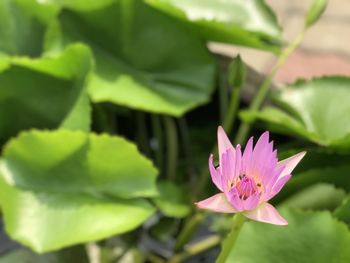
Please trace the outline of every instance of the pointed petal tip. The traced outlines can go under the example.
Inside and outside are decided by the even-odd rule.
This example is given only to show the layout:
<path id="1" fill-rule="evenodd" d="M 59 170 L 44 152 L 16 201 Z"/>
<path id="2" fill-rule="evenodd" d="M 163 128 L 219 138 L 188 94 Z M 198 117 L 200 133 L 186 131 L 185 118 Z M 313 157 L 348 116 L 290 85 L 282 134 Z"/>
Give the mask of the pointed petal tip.
<path id="1" fill-rule="evenodd" d="M 195 203 L 195 205 L 199 208 L 209 210 L 216 212 L 227 213 L 235 213 L 237 212 L 230 204 L 227 200 L 225 195 L 224 193 L 220 193 L 203 200 Z"/>

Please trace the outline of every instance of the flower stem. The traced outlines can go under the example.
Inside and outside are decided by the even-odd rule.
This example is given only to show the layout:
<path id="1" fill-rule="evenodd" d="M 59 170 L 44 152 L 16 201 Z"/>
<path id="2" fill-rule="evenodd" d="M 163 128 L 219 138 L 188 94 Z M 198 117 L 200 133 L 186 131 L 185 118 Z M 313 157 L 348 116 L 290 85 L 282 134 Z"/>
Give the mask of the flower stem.
<path id="1" fill-rule="evenodd" d="M 233 226 L 231 231 L 223 242 L 222 245 L 222 249 L 220 254 L 216 262 L 217 263 L 223 263 L 227 262 L 227 259 L 236 242 L 242 227 L 245 221 L 245 217 L 240 213 L 234 215 Z"/>
<path id="2" fill-rule="evenodd" d="M 167 149 L 166 176 L 168 180 L 170 180 L 174 181 L 176 177 L 178 152 L 178 140 L 176 126 L 175 122 L 171 117 L 165 116 L 163 119 L 166 132 Z"/>
<path id="3" fill-rule="evenodd" d="M 295 38 L 281 53 L 276 63 L 271 70 L 267 77 L 266 77 L 256 95 L 250 105 L 249 110 L 252 111 L 258 111 L 261 106 L 267 95 L 273 79 L 275 75 L 280 68 L 285 62 L 289 56 L 298 46 L 301 42 L 305 33 L 305 29 L 298 34 Z M 246 141 L 251 127 L 251 123 L 242 123 L 239 128 L 237 135 L 235 139 L 235 143 L 239 143 L 241 144 Z"/>
<path id="4" fill-rule="evenodd" d="M 202 223 L 204 216 L 202 213 L 197 213 L 192 217 L 185 221 L 187 222 L 184 223 L 184 227 L 182 230 L 179 234 L 175 244 L 175 251 L 179 251 L 183 249 L 184 246 L 189 240 L 197 229 L 200 224 Z"/>
<path id="5" fill-rule="evenodd" d="M 220 118 L 220 122 L 223 123 L 225 122 L 226 115 L 228 106 L 228 101 L 227 80 L 227 76 L 226 72 L 223 72 L 223 68 L 219 73 L 219 87 L 218 91 L 219 95 L 219 100 Z"/>
<path id="6" fill-rule="evenodd" d="M 219 235 L 213 235 L 211 236 L 206 238 L 194 244 L 185 247 L 184 251 L 180 253 L 173 256 L 168 262 L 171 263 L 179 263 L 190 257 L 194 256 L 203 252 L 216 246 L 220 243 L 221 239 Z"/>
<path id="7" fill-rule="evenodd" d="M 147 156 L 150 156 L 150 152 L 151 152 L 148 139 L 147 129 L 146 118 L 146 114 L 143 112 L 139 112 L 139 110 L 136 114 L 137 134 L 137 139 L 140 150 Z"/>
<path id="8" fill-rule="evenodd" d="M 161 120 L 159 116 L 154 114 L 151 115 L 151 120 L 153 133 L 157 141 L 157 147 L 155 151 L 155 155 L 156 165 L 161 174 L 163 174 L 164 160 L 164 144 L 163 133 L 162 129 Z"/>

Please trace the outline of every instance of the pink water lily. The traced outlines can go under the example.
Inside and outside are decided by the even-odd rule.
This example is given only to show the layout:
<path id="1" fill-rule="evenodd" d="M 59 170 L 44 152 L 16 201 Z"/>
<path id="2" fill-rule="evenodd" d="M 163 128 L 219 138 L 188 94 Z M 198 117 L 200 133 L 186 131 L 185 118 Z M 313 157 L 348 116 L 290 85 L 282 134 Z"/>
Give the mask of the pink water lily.
<path id="1" fill-rule="evenodd" d="M 273 150 L 273 142 L 269 142 L 269 133 L 266 132 L 261 135 L 253 150 L 253 136 L 249 140 L 242 155 L 240 144 L 235 147 L 233 147 L 222 127 L 218 127 L 218 134 L 219 160 L 219 165 L 216 169 L 213 164 L 213 155 L 211 154 L 209 158 L 209 168 L 212 181 L 221 192 L 195 204 L 200 208 L 211 210 L 216 212 L 229 213 L 241 213 L 248 218 L 254 220 L 277 225 L 287 225 L 288 223 L 268 201 L 277 194 L 291 177 L 291 173 L 307 152 L 301 152 L 286 159 L 278 162 L 277 155 L 277 150 Z"/>

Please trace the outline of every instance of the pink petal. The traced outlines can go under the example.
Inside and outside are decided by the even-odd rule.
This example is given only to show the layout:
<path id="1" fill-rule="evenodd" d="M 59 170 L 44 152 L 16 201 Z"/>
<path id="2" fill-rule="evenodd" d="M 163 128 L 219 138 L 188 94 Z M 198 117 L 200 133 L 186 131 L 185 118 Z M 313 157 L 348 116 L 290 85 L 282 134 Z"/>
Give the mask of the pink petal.
<path id="1" fill-rule="evenodd" d="M 280 225 L 288 225 L 288 223 L 278 212 L 271 204 L 267 203 L 262 203 L 257 209 L 243 213 L 246 217 L 256 221 L 258 221 L 271 224 Z"/>
<path id="2" fill-rule="evenodd" d="M 252 167 L 253 149 L 253 137 L 251 137 L 248 141 L 245 147 L 245 149 L 242 158 L 242 171 L 246 174 L 250 174 L 251 172 Z"/>
<path id="3" fill-rule="evenodd" d="M 225 195 L 224 193 L 220 193 L 206 199 L 196 203 L 197 207 L 204 209 L 211 210 L 216 212 L 227 213 L 235 213 L 237 212 L 230 204 L 227 200 Z"/>
<path id="4" fill-rule="evenodd" d="M 259 193 L 255 193 L 257 194 L 254 194 L 248 197 L 246 200 L 242 201 L 244 209 L 245 210 L 252 210 L 256 208 L 259 204 L 260 196 L 262 195 Z"/>
<path id="5" fill-rule="evenodd" d="M 254 153 L 253 151 L 254 157 L 263 157 L 265 152 L 267 148 L 270 148 L 269 139 L 269 132 L 267 131 L 260 136 L 254 148 Z"/>
<path id="6" fill-rule="evenodd" d="M 223 154 L 228 150 L 226 149 L 233 149 L 234 152 L 234 148 L 231 143 L 224 130 L 221 126 L 219 126 L 217 132 L 218 145 L 219 153 L 219 161 L 220 167 L 222 164 L 221 159 Z"/>
<path id="7" fill-rule="evenodd" d="M 221 167 L 220 165 L 221 172 L 223 176 L 224 181 L 222 185 L 224 186 L 233 182 L 235 175 L 235 151 L 231 149 L 228 149 L 221 157 Z"/>
<path id="8" fill-rule="evenodd" d="M 236 147 L 236 151 L 234 163 L 235 163 L 234 174 L 233 178 L 235 178 L 239 176 L 241 172 L 242 164 L 241 166 L 242 162 L 242 158 L 241 147 L 239 144 Z"/>
<path id="9" fill-rule="evenodd" d="M 280 175 L 280 177 L 282 177 L 291 174 L 294 169 L 296 166 L 306 154 L 306 151 L 304 151 L 283 160 L 278 163 L 279 166 L 284 166 L 284 168 Z"/>
<path id="10" fill-rule="evenodd" d="M 290 179 L 292 175 L 290 174 L 279 178 L 272 187 L 271 190 L 267 190 L 267 192 L 264 198 L 263 197 L 263 201 L 267 201 L 274 197 L 275 195 L 279 193 L 284 186 Z"/>
<path id="11" fill-rule="evenodd" d="M 223 186 L 222 177 L 219 171 L 214 167 L 213 162 L 213 155 L 211 154 L 209 158 L 209 167 L 211 178 L 213 182 L 219 190 L 223 192 Z"/>

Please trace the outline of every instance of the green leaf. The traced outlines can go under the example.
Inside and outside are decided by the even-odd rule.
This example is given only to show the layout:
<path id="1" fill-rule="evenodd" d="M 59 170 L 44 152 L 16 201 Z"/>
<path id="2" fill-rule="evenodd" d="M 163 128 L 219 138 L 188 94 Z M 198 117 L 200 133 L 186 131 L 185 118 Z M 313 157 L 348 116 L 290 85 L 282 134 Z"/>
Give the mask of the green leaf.
<path id="1" fill-rule="evenodd" d="M 287 199 L 282 202 L 281 206 L 296 208 L 309 209 L 326 210 L 333 210 L 341 204 L 343 200 L 346 196 L 345 190 L 335 188 L 333 185 L 329 184 L 321 183 L 316 184 L 301 190 Z"/>
<path id="2" fill-rule="evenodd" d="M 2 0 L 0 3 L 0 51 L 12 55 L 24 55 L 36 57 L 41 54 L 45 31 L 48 23 L 55 15 L 57 11 L 56 7 L 50 4 L 39 4 L 39 1 L 33 0 Z"/>
<path id="3" fill-rule="evenodd" d="M 293 178 L 289 181 L 276 198 L 276 200 L 280 200 L 297 192 L 314 184 L 324 182 L 322 183 L 326 183 L 333 184 L 335 187 L 350 191 L 350 177 L 348 176 L 350 171 L 350 165 L 344 164 L 343 165 L 318 168 L 310 169 L 306 171 L 297 174 L 293 174 Z"/>
<path id="4" fill-rule="evenodd" d="M 176 185 L 174 183 L 165 181 L 159 183 L 159 188 L 160 196 L 153 199 L 155 203 L 162 212 L 167 216 L 171 217 L 180 218 L 184 217 L 188 215 L 190 211 L 190 207 L 188 203 L 187 195 L 184 188 Z"/>
<path id="5" fill-rule="evenodd" d="M 85 250 L 83 246 L 77 246 L 73 247 L 56 252 L 53 252 L 41 255 L 39 255 L 29 250 L 25 249 L 17 249 L 13 251 L 6 253 L 0 257 L 0 263 L 20 263 L 18 262 L 27 263 L 58 263 L 62 262 L 67 263 L 77 263 L 75 262 L 84 263 L 88 263 L 89 261 Z"/>
<path id="6" fill-rule="evenodd" d="M 53 191 L 61 193 L 78 192 L 93 193 L 104 193 L 120 197 L 138 197 L 153 196 L 157 194 L 155 183 L 157 172 L 150 161 L 145 158 L 139 153 L 134 145 L 119 137 L 114 136 L 89 134 L 78 131 L 60 130 L 51 132 L 45 131 L 36 131 L 24 132 L 18 137 L 10 141 L 4 148 L 0 169 L 7 181 L 25 189 L 45 191 Z"/>
<path id="7" fill-rule="evenodd" d="M 274 98 L 276 102 L 281 108 L 273 108 L 269 107 L 260 112 L 245 112 L 241 115 L 243 119 L 251 122 L 257 119 L 265 122 L 275 131 L 299 136 L 324 146 L 329 146 L 339 150 L 350 150 L 350 115 L 345 113 L 350 112 L 350 77 L 324 77 L 307 81 L 300 81 L 288 87 L 283 88 L 280 93 L 276 94 Z"/>
<path id="8" fill-rule="evenodd" d="M 242 1 L 240 0 L 218 0 L 214 1 L 210 0 L 146 0 L 147 3 L 163 11 L 180 19 L 193 24 L 195 29 L 197 29 L 206 40 L 210 40 L 231 43 L 246 46 L 278 52 L 281 39 L 281 30 L 278 24 L 275 16 L 270 8 L 261 0 Z"/>
<path id="9" fill-rule="evenodd" d="M 326 0 L 313 0 L 312 4 L 307 13 L 305 19 L 305 26 L 308 27 L 312 26 L 315 22 L 317 22 L 326 9 L 326 8 L 328 1 Z"/>
<path id="10" fill-rule="evenodd" d="M 52 27 L 46 45 L 48 49 L 76 41 L 84 42 L 92 48 L 96 62 L 96 69 L 89 82 L 88 87 L 91 98 L 94 102 L 109 102 L 136 109 L 179 116 L 197 106 L 207 102 L 214 87 L 215 68 L 213 59 L 203 42 L 180 22 L 146 5 L 142 1 L 126 0 L 120 0 L 106 6 L 93 7 L 88 11 L 83 11 L 79 8 L 63 10 L 59 18 L 60 26 Z"/>
<path id="11" fill-rule="evenodd" d="M 54 56 L 33 59 L 26 57 L 6 57 L 6 64 L 0 72 L 0 137 L 5 139 L 16 134 L 23 129 L 36 128 L 46 128 L 53 129 L 59 127 L 63 127 L 73 129 L 89 130 L 90 122 L 90 104 L 84 86 L 86 75 L 90 69 L 91 63 L 91 54 L 88 48 L 80 44 L 76 44 L 67 47 L 63 52 Z"/>
<path id="12" fill-rule="evenodd" d="M 286 227 L 282 227 L 255 222 L 251 222 L 245 223 L 236 243 L 229 256 L 227 262 L 256 263 L 281 263 L 279 262 L 290 263 L 294 262 L 303 263 L 316 262 L 320 263 L 325 262 L 350 262 L 350 252 L 348 248 L 350 245 L 350 234 L 346 225 L 332 218 L 330 212 L 310 212 L 304 213 L 291 210 L 283 210 L 282 214 L 290 224 Z"/>
<path id="13" fill-rule="evenodd" d="M 335 217 L 342 221 L 343 221 L 349 225 L 350 223 L 350 197 L 348 196 L 338 208 L 333 213 Z"/>
<path id="14" fill-rule="evenodd" d="M 301 148 L 282 152 L 280 160 L 286 158 L 304 150 L 307 150 L 307 156 L 302 160 L 302 164 L 297 166 L 290 181 L 283 187 L 281 191 L 273 200 L 277 203 L 285 201 L 288 202 L 288 198 L 294 199 L 294 194 L 297 200 L 305 200 L 305 205 L 313 203 L 321 207 L 324 200 L 324 204 L 330 204 L 337 200 L 336 196 L 341 196 L 336 193 L 343 188 L 346 192 L 350 191 L 350 178 L 348 175 L 350 172 L 350 165 L 348 165 L 350 158 L 350 154 L 338 154 L 331 150 L 323 148 L 309 149 Z M 327 187 L 323 186 L 319 186 L 319 184 L 330 184 Z M 332 185 L 337 188 L 332 190 L 330 185 Z M 313 191 L 316 196 L 311 196 Z M 321 195 L 317 199 L 316 195 Z M 321 190 L 325 187 L 324 192 Z M 310 194 L 310 198 L 306 197 Z"/>
<path id="15" fill-rule="evenodd" d="M 135 199 L 129 200 L 124 200 L 81 193 L 64 193 L 44 192 L 24 191 L 8 185 L 1 178 L 0 183 L 0 202 L 4 217 L 5 229 L 11 238 L 29 247 L 33 250 L 39 253 L 47 252 L 76 244 L 98 240 L 134 229 L 144 222 L 155 210 L 149 203 L 144 200 Z"/>

